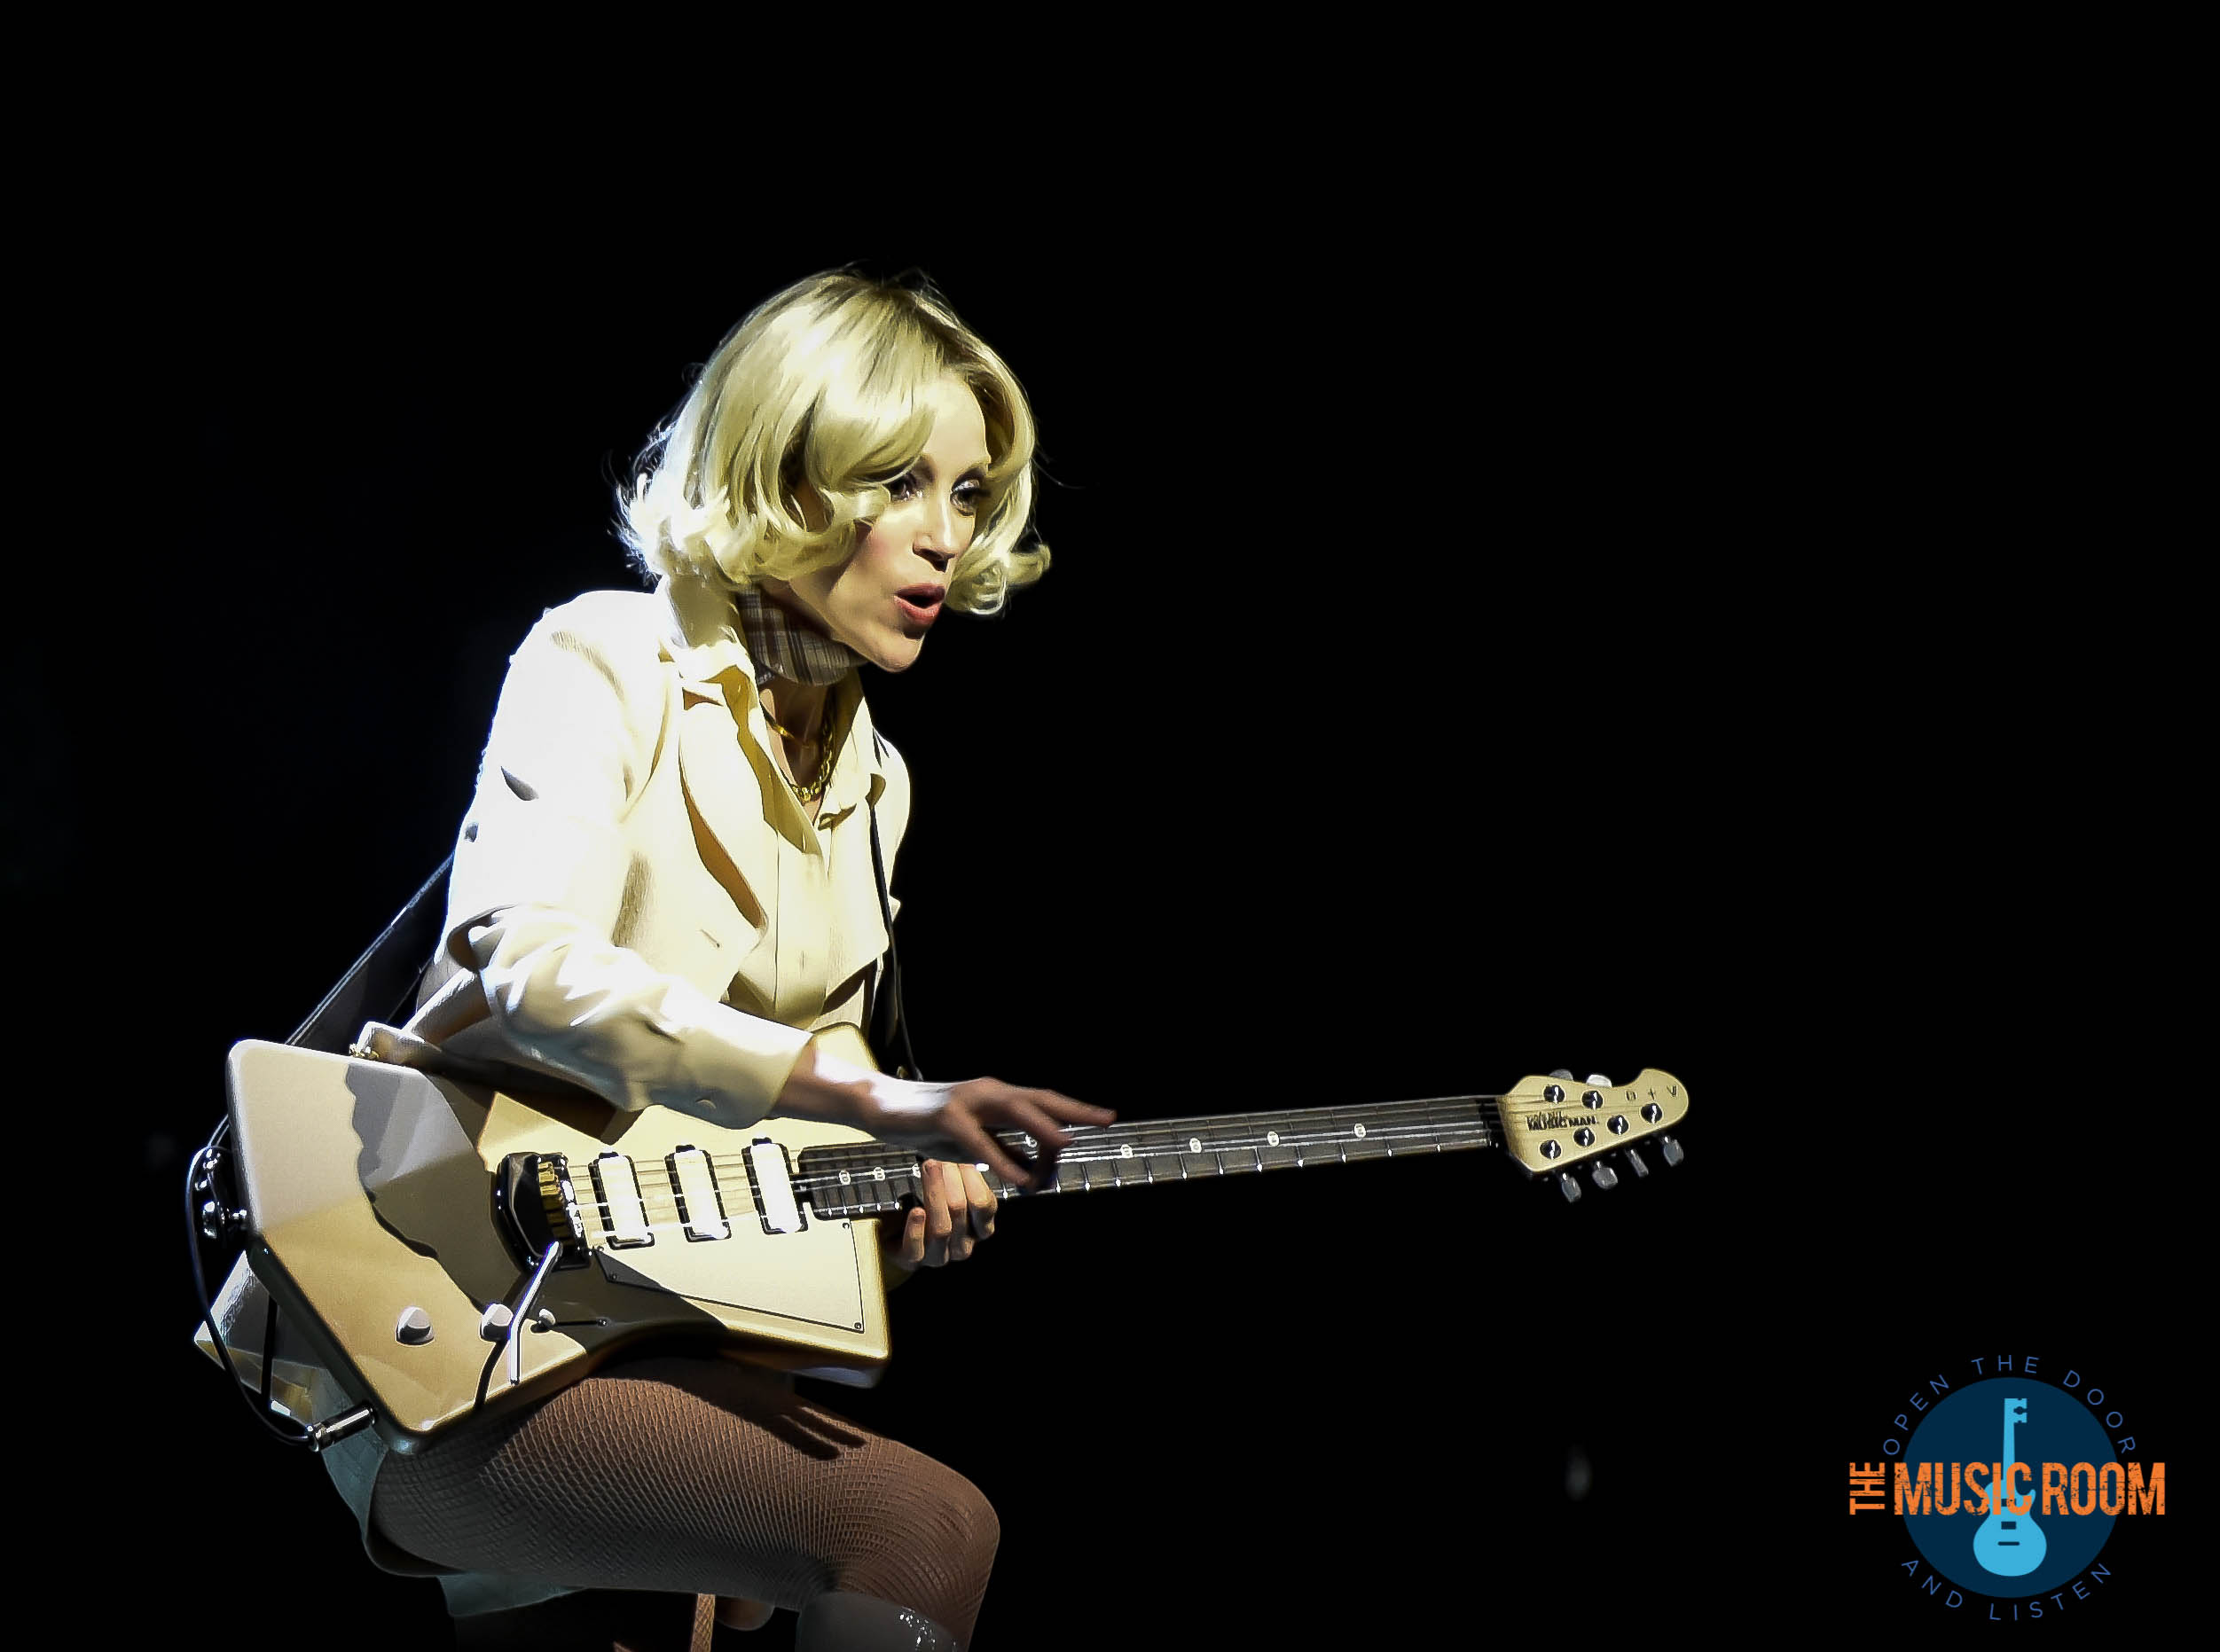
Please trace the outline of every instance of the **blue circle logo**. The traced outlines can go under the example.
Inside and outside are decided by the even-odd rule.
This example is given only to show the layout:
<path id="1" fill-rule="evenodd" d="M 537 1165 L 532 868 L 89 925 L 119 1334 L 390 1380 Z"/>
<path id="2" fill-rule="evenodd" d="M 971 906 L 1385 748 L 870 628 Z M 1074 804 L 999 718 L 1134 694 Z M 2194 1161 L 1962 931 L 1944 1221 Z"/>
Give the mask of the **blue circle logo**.
<path id="1" fill-rule="evenodd" d="M 2106 1432 L 2085 1404 L 2049 1383 L 2025 1377 L 2002 1377 L 1957 1390 L 1932 1409 L 1906 1444 L 1904 1470 L 1925 1482 L 1925 1493 L 1906 1505 L 1903 1523 L 1932 1570 L 1968 1591 L 1992 1596 L 2039 1594 L 2057 1588 L 2090 1565 L 2111 1533 L 2120 1500 L 2113 1482 L 2123 1475 Z M 2000 1483 L 2008 1495 L 1999 1499 L 1992 1489 Z"/>

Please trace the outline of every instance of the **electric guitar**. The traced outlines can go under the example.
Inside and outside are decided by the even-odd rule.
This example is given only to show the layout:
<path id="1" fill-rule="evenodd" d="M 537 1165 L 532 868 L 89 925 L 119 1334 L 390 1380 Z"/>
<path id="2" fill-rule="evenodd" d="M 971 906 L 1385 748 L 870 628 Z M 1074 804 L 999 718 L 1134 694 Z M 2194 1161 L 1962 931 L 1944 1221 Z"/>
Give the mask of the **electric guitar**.
<path id="1" fill-rule="evenodd" d="M 875 1217 L 897 1214 L 915 1194 L 921 1157 L 844 1127 L 781 1117 L 728 1130 L 661 1107 L 630 1113 L 594 1104 L 522 1098 L 398 1065 L 247 1040 L 227 1061 L 232 1186 L 244 1202 L 209 1218 L 247 1235 L 247 1264 L 288 1314 L 287 1327 L 361 1403 L 395 1450 L 412 1451 L 467 1416 L 573 1381 L 619 1346 L 650 1336 L 699 1335 L 765 1366 L 861 1386 L 877 1382 L 890 1351 Z M 1526 1079 L 1507 1094 L 1075 1127 L 1049 1182 L 1027 1191 L 988 1177 L 999 1197 L 1026 1197 L 1415 1154 L 1500 1147 L 1531 1177 L 1551 1176 L 1572 1199 L 1575 1166 L 1608 1188 L 1619 1166 L 1647 1177 L 1638 1142 L 1675 1165 L 1688 1092 L 1671 1075 L 1647 1069 L 1631 1084 L 1603 1087 L 1557 1077 Z M 870 1062 L 861 1038 L 818 1036 L 845 1060 Z M 1000 1137 L 1023 1160 L 1038 1144 L 1021 1131 Z"/>

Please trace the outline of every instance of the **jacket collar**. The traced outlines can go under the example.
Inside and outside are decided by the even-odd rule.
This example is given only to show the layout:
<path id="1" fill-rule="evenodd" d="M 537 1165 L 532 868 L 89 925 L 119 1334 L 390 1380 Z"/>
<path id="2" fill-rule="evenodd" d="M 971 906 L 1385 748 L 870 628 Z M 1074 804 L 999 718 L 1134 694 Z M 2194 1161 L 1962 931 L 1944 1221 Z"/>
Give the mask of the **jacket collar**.
<path id="1" fill-rule="evenodd" d="M 663 637 L 666 654 L 678 665 L 682 681 L 700 685 L 714 682 L 727 670 L 739 668 L 752 684 L 754 670 L 733 603 L 723 591 L 700 577 L 665 575 L 655 592 L 663 610 Z"/>
<path id="2" fill-rule="evenodd" d="M 722 589 L 698 577 L 666 575 L 655 593 L 663 606 L 663 648 L 677 669 L 689 709 L 679 749 L 687 771 L 714 777 L 713 789 L 728 799 L 735 796 L 739 757 L 756 771 L 759 788 L 775 811 L 782 800 L 797 825 L 807 821 L 767 754 L 771 733 L 756 690 L 757 676 L 733 601 Z M 859 803 L 877 802 L 886 785 L 884 762 L 862 695 L 859 674 L 853 673 L 833 687 L 832 710 L 843 745 L 818 812 L 820 828 Z M 694 707 L 710 702 L 724 705 L 730 717 L 725 733 L 707 740 Z"/>

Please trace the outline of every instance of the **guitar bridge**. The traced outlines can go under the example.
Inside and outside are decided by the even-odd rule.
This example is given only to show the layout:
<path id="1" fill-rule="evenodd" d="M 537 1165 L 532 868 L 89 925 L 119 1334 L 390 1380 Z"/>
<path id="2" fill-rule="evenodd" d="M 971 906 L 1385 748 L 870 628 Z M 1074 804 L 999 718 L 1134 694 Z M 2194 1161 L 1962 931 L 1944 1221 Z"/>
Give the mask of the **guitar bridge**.
<path id="1" fill-rule="evenodd" d="M 543 1256 L 549 1243 L 561 1243 L 559 1270 L 584 1266 L 588 1256 L 576 1188 L 567 1160 L 561 1155 L 525 1154 L 506 1155 L 494 1180 L 493 1199 L 497 1226 L 522 1264 L 531 1266 Z"/>

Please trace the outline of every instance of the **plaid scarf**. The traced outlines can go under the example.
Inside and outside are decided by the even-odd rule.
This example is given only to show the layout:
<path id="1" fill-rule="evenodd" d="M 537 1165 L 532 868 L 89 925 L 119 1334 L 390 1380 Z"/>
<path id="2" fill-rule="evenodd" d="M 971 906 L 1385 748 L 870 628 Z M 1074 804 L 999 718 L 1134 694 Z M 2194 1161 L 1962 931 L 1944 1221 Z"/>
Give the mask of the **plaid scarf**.
<path id="1" fill-rule="evenodd" d="M 839 681 L 862 662 L 862 656 L 819 630 L 794 613 L 766 599 L 751 586 L 738 588 L 733 599 L 749 654 L 755 665 L 755 684 L 759 689 L 774 676 L 797 683 L 820 686 Z"/>

